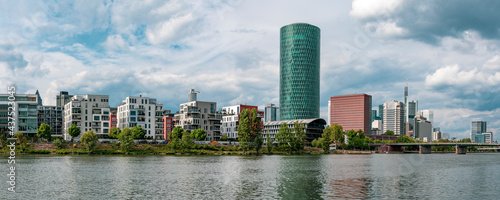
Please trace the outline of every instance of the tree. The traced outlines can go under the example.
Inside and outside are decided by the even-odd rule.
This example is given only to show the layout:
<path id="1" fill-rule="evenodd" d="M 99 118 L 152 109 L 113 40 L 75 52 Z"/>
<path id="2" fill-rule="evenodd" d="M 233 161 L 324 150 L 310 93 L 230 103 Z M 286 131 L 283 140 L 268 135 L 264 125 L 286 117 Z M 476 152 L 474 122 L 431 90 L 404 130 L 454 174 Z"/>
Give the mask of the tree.
<path id="1" fill-rule="evenodd" d="M 38 129 L 37 132 L 37 136 L 40 138 L 44 138 L 48 140 L 49 142 L 51 138 L 51 130 L 50 126 L 44 123 L 42 123 Z"/>
<path id="2" fill-rule="evenodd" d="M 86 132 L 80 137 L 80 140 L 85 147 L 86 147 L 88 151 L 90 151 L 97 145 L 98 139 L 97 134 L 94 132 L 90 130 Z"/>
<path id="3" fill-rule="evenodd" d="M 23 141 L 24 137 L 22 132 L 19 131 L 15 133 L 13 137 L 18 139 L 16 140 L 19 141 L 21 143 Z"/>
<path id="4" fill-rule="evenodd" d="M 257 109 L 253 108 L 250 112 L 250 128 L 251 130 L 250 139 L 253 143 L 254 148 L 257 148 L 257 143 L 256 145 L 255 140 L 257 137 L 261 137 L 261 141 L 262 139 L 259 149 L 261 148 L 263 139 L 262 136 L 262 122 L 258 115 Z"/>
<path id="5" fill-rule="evenodd" d="M 191 136 L 192 134 L 192 138 L 197 139 L 195 140 L 201 141 L 206 139 L 206 135 L 207 135 L 204 129 L 197 129 L 193 131 L 192 130 Z"/>
<path id="6" fill-rule="evenodd" d="M 337 148 L 342 144 L 344 143 L 345 137 L 345 133 L 342 126 L 336 123 L 334 123 L 334 124 L 325 128 L 321 137 L 325 139 L 322 141 L 328 143 L 328 147 L 330 143 L 335 143 L 336 148 Z"/>
<path id="7" fill-rule="evenodd" d="M 269 132 L 267 135 L 266 133 L 266 148 L 268 153 L 270 153 L 272 150 L 272 146 L 273 146 Z"/>
<path id="8" fill-rule="evenodd" d="M 56 139 L 51 143 L 58 149 L 60 149 L 61 148 L 63 143 L 62 142 L 58 137 L 57 139 Z"/>
<path id="9" fill-rule="evenodd" d="M 108 134 L 109 137 L 112 138 L 117 139 L 119 135 L 121 132 L 120 128 L 114 127 Z"/>
<path id="10" fill-rule="evenodd" d="M 295 123 L 294 121 L 294 132 L 291 139 L 292 141 L 292 149 L 295 151 L 302 150 L 304 149 L 305 137 L 304 124 L 299 124 L 297 120 Z"/>
<path id="11" fill-rule="evenodd" d="M 137 126 L 132 128 L 132 134 L 134 139 L 142 139 L 144 138 L 146 134 L 146 130 L 142 129 L 141 125 L 139 125 Z"/>
<path id="12" fill-rule="evenodd" d="M 391 130 L 388 130 L 382 135 L 393 136 L 396 134 Z"/>
<path id="13" fill-rule="evenodd" d="M 371 141 L 369 138 L 365 137 L 364 133 L 361 129 L 357 131 L 355 131 L 351 129 L 347 134 L 348 144 L 348 148 L 351 149 L 369 149 L 369 144 Z"/>
<path id="14" fill-rule="evenodd" d="M 399 136 L 396 140 L 396 143 L 415 143 L 415 140 L 412 138 L 408 136 L 404 135 L 401 135 L 403 136 Z"/>
<path id="15" fill-rule="evenodd" d="M 184 131 L 180 126 L 176 126 L 172 131 L 169 137 L 173 140 L 177 138 L 178 139 L 182 139 L 182 134 Z"/>
<path id="16" fill-rule="evenodd" d="M 193 139 L 194 139 L 190 133 L 186 131 L 184 131 L 182 135 L 182 146 L 187 149 L 188 149 L 194 144 Z"/>
<path id="17" fill-rule="evenodd" d="M 221 141 L 227 141 L 228 140 L 228 136 L 227 135 L 223 135 L 221 139 Z"/>
<path id="18" fill-rule="evenodd" d="M 119 142 L 120 140 L 120 147 L 121 147 L 123 151 L 127 152 L 135 145 L 134 140 L 134 136 L 133 138 L 132 132 L 129 128 L 125 128 L 119 133 L 118 138 Z"/>
<path id="19" fill-rule="evenodd" d="M 290 148 L 290 140 L 291 130 L 286 123 L 283 123 L 280 127 L 278 132 L 275 137 L 279 147 L 285 148 L 286 149 Z"/>
<path id="20" fill-rule="evenodd" d="M 257 152 L 257 156 L 259 154 L 259 150 L 262 148 L 263 142 L 263 137 L 260 135 L 258 135 L 254 140 L 254 144 L 256 152 Z"/>
<path id="21" fill-rule="evenodd" d="M 72 137 L 71 140 L 71 142 L 73 142 L 73 138 L 76 137 L 78 137 L 79 136 L 81 132 L 79 128 L 74 124 L 72 124 L 68 130 L 68 134 Z"/>
<path id="22" fill-rule="evenodd" d="M 250 126 L 249 110 L 248 109 L 244 109 L 240 114 L 238 125 L 237 129 L 240 146 L 243 150 L 245 154 L 246 151 L 250 147 L 250 143 L 252 140 L 252 129 Z"/>

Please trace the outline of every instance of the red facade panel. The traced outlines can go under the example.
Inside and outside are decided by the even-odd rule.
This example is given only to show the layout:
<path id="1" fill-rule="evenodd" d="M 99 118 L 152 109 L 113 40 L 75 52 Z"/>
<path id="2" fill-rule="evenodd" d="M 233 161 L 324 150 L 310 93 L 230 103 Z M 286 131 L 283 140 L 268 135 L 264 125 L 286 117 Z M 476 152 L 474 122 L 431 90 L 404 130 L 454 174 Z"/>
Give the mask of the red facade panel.
<path id="1" fill-rule="evenodd" d="M 371 96 L 366 94 L 356 94 L 354 95 L 349 95 L 337 96 L 331 97 L 330 106 L 330 125 L 336 123 L 342 126 L 344 130 L 350 130 L 352 129 L 356 131 L 360 129 L 367 135 L 370 133 L 370 124 L 371 102 Z"/>

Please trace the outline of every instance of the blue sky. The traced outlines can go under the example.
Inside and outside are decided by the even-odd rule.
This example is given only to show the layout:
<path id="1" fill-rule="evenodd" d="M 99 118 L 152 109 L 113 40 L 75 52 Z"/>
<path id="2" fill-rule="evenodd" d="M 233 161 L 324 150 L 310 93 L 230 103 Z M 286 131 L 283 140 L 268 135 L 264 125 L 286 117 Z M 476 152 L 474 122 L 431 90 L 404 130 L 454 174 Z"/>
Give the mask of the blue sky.
<path id="1" fill-rule="evenodd" d="M 330 96 L 358 93 L 366 93 L 373 96 L 373 107 L 391 100 L 403 100 L 404 87 L 408 78 L 411 98 L 419 101 L 419 108 L 433 110 L 435 114 L 435 125 L 451 135 L 460 138 L 468 137 L 471 120 L 483 120 L 488 122 L 488 128 L 499 140 L 500 120 L 500 30 L 500 4 L 495 1 L 406 1 L 393 0 L 375 1 L 366 0 L 344 1 L 252 1 L 246 0 L 181 1 L 47 1 L 36 3 L 29 1 L 0 1 L 0 85 L 16 84 L 20 93 L 33 93 L 39 89 L 45 104 L 55 104 L 55 95 L 62 90 L 75 94 L 109 94 L 111 106 L 115 106 L 127 96 L 143 95 L 157 98 L 168 109 L 176 111 L 180 103 L 186 102 L 188 90 L 194 88 L 201 92 L 198 99 L 218 102 L 219 107 L 242 103 L 261 106 L 265 103 L 279 103 L 279 28 L 290 23 L 305 22 L 318 26 L 321 30 L 321 112 L 323 118 L 327 118 L 327 102 Z"/>

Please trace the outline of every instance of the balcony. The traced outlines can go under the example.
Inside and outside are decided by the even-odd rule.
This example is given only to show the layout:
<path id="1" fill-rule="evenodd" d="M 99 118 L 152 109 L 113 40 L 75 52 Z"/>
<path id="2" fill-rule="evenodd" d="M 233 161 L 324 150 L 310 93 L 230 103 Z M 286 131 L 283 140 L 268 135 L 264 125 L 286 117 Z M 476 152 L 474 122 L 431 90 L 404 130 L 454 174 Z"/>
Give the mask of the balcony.
<path id="1" fill-rule="evenodd" d="M 92 128 L 99 128 L 100 129 L 101 128 L 101 124 L 99 123 L 92 123 Z"/>

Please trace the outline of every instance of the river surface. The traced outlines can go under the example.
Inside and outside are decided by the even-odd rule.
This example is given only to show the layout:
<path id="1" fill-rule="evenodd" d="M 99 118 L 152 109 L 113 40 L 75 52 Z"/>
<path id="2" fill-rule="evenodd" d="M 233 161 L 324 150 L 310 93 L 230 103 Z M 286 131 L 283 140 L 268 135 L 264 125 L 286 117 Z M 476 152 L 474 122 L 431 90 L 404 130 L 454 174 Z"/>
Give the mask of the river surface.
<path id="1" fill-rule="evenodd" d="M 16 156 L 16 193 L 7 191 L 8 170 L 7 157 L 0 156 L 5 162 L 2 168 L 1 195 L 2 199 L 339 199 L 394 199 L 398 198 L 411 199 L 417 198 L 432 199 L 498 199 L 500 195 L 500 154 L 494 153 L 460 155 L 450 154 L 381 154 L 359 155 L 311 155 L 289 156 L 68 156 Z"/>

